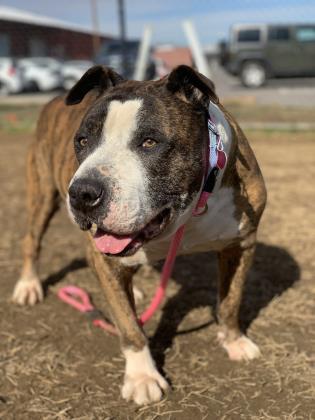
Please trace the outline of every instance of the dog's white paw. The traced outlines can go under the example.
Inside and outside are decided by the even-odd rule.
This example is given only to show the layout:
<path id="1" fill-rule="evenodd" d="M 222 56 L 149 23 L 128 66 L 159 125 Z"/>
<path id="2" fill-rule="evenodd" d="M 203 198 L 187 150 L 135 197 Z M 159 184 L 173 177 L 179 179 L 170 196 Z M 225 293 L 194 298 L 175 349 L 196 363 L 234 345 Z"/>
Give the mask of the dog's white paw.
<path id="1" fill-rule="evenodd" d="M 219 341 L 223 347 L 227 352 L 230 360 L 237 361 L 241 361 L 243 360 L 248 361 L 257 358 L 261 355 L 260 351 L 257 345 L 252 341 L 244 335 L 243 335 L 238 338 L 234 340 L 229 342 L 225 340 L 225 334 L 219 331 L 218 336 Z"/>
<path id="2" fill-rule="evenodd" d="M 13 302 L 20 305 L 28 305 L 32 306 L 39 302 L 43 300 L 43 291 L 42 286 L 40 282 L 37 278 L 31 279 L 25 279 L 21 278 L 16 284 L 13 292 L 12 299 Z"/>
<path id="3" fill-rule="evenodd" d="M 133 286 L 133 293 L 135 301 L 136 304 L 140 303 L 144 298 L 144 293 L 140 289 L 135 286 Z"/>
<path id="4" fill-rule="evenodd" d="M 160 374 L 157 370 L 149 350 L 148 346 L 144 346 L 142 350 L 138 351 L 135 351 L 131 349 L 127 349 L 123 350 L 126 360 L 126 370 L 124 382 L 122 389 L 122 397 L 127 400 L 133 400 L 136 404 L 141 405 L 147 404 L 158 401 L 162 398 L 163 392 L 167 390 L 168 386 L 167 382 Z"/>
<path id="5" fill-rule="evenodd" d="M 122 397 L 128 401 L 132 400 L 139 405 L 143 405 L 158 401 L 162 398 L 163 392 L 167 390 L 168 384 L 166 380 L 156 371 L 152 377 L 148 375 L 139 373 L 139 374 L 132 377 L 126 375 L 122 391 Z"/>

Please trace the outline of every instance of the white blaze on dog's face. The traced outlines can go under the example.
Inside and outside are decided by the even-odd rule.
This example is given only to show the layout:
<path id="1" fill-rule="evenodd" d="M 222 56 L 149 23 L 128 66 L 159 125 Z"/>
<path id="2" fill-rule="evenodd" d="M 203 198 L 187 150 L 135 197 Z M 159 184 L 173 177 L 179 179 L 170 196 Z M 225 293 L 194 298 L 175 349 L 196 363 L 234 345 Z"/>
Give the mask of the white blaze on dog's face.
<path id="1" fill-rule="evenodd" d="M 140 98 L 123 102 L 114 100 L 110 104 L 102 135 L 104 140 L 101 152 L 106 158 L 103 170 L 110 171 L 110 176 L 114 185 L 114 193 L 113 200 L 110 204 L 107 215 L 103 222 L 105 227 L 109 230 L 123 232 L 130 232 L 130 225 L 137 224 L 143 224 L 146 220 L 146 213 L 151 214 L 150 202 L 147 193 L 145 168 L 136 153 L 130 150 L 130 144 L 138 124 L 138 118 L 143 102 Z M 100 170 L 102 173 L 102 166 Z"/>
<path id="2" fill-rule="evenodd" d="M 136 153 L 130 150 L 130 144 L 138 123 L 138 116 L 140 112 L 142 104 L 142 99 L 135 99 L 122 102 L 115 99 L 109 103 L 107 114 L 104 123 L 99 143 L 92 153 L 85 159 L 74 176 L 75 179 L 88 177 L 95 169 L 108 180 L 112 186 L 110 189 L 111 199 L 106 214 L 102 222 L 105 228 L 110 231 L 122 233 L 129 233 L 132 229 L 133 224 L 141 224 L 145 222 L 145 211 L 150 212 L 150 204 L 146 192 L 146 177 L 145 170 L 141 162 Z"/>

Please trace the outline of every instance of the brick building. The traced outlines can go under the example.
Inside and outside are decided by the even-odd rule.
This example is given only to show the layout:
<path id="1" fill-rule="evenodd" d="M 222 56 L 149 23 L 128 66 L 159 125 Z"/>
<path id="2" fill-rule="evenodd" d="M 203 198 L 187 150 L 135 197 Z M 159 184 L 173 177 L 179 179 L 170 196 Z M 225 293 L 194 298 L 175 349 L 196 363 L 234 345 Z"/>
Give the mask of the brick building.
<path id="1" fill-rule="evenodd" d="M 155 48 L 154 55 L 157 58 L 163 61 L 169 72 L 175 67 L 181 64 L 185 64 L 191 66 L 193 65 L 193 61 L 191 52 L 188 47 L 179 47 L 171 45 L 163 45 Z"/>
<path id="2" fill-rule="evenodd" d="M 44 56 L 54 57 L 64 59 L 92 59 L 94 55 L 92 30 L 80 26 L 16 9 L 4 6 L 0 6 L 0 56 L 21 57 Z M 111 40 L 112 37 L 101 34 L 100 39 L 102 43 Z"/>

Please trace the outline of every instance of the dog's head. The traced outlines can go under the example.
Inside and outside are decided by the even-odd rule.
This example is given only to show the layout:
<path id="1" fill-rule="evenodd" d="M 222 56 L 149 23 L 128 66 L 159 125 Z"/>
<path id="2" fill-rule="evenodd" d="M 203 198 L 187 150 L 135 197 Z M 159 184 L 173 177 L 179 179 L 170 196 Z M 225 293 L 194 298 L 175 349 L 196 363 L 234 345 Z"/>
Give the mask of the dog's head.
<path id="1" fill-rule="evenodd" d="M 132 255 L 146 242 L 162 234 L 166 226 L 177 220 L 192 204 L 200 189 L 204 170 L 204 152 L 208 141 L 207 120 L 207 111 L 210 100 L 217 101 L 212 82 L 188 66 L 180 66 L 162 80 L 145 82 L 125 81 L 112 70 L 101 66 L 95 66 L 88 71 L 68 93 L 65 103 L 72 105 L 79 103 L 90 90 L 98 88 L 99 94 L 97 99 L 87 111 L 75 136 L 74 145 L 79 167 L 71 181 L 69 188 L 69 208 L 79 226 L 83 229 L 90 229 L 93 223 L 98 227 L 95 237 L 96 244 L 99 250 L 107 254 L 122 256 Z"/>

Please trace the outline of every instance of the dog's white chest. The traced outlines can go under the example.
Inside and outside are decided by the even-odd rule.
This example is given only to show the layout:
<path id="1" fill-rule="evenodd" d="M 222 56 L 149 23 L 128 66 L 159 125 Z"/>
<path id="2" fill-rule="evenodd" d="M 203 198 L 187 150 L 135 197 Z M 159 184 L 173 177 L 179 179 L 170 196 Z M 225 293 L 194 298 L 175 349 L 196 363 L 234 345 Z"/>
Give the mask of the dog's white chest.
<path id="1" fill-rule="evenodd" d="M 181 246 L 179 252 L 181 254 L 205 251 L 213 249 L 219 249 L 225 243 L 238 237 L 239 231 L 239 222 L 235 216 L 235 208 L 232 188 L 222 188 L 208 198 L 208 209 L 206 213 L 200 216 L 192 217 L 186 226 L 185 235 Z"/>
<path id="2" fill-rule="evenodd" d="M 191 217 L 186 224 L 184 237 L 176 255 L 181 255 L 222 249 L 228 244 L 234 241 L 239 235 L 239 222 L 235 216 L 235 206 L 232 188 L 222 188 L 210 197 L 209 196 L 207 212 L 201 216 Z M 173 233 L 165 235 L 163 238 L 159 238 L 148 243 L 133 256 L 122 259 L 122 263 L 129 265 L 148 263 L 152 263 L 164 259 L 168 252 Z"/>
<path id="3" fill-rule="evenodd" d="M 218 250 L 227 243 L 238 237 L 239 233 L 239 223 L 235 216 L 235 208 L 232 188 L 222 188 L 208 198 L 208 209 L 206 213 L 200 216 L 193 217 L 186 223 L 184 237 L 178 251 L 178 255 L 187 254 L 212 250 Z M 157 255 L 159 259 L 164 258 L 168 250 L 169 243 L 169 239 L 166 241 L 161 241 L 161 243 L 152 244 L 152 252 L 150 248 L 147 254 L 150 260 L 155 259 Z"/>

